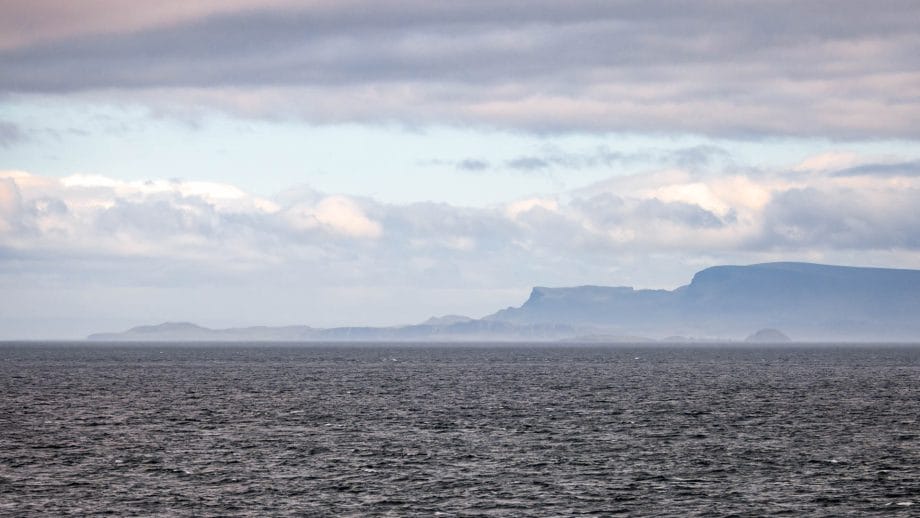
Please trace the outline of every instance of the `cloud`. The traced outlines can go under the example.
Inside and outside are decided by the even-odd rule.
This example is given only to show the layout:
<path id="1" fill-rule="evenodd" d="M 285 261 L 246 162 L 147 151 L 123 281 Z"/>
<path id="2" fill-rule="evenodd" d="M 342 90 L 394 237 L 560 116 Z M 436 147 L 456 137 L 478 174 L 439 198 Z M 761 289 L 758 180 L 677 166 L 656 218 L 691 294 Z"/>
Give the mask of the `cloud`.
<path id="1" fill-rule="evenodd" d="M 549 146 L 535 153 L 516 156 L 502 162 L 503 167 L 520 173 L 545 172 L 550 170 L 569 171 L 596 168 L 608 168 L 612 170 L 615 166 L 624 164 L 653 163 L 660 165 L 672 164 L 687 169 L 702 169 L 720 162 L 731 162 L 731 154 L 719 147 L 708 145 L 694 146 L 667 150 L 654 148 L 649 148 L 628 152 L 615 152 L 604 146 L 599 146 L 594 149 L 577 152 L 564 152 Z M 433 160 L 428 163 L 437 164 L 450 163 L 460 170 L 478 172 L 493 168 L 492 164 L 482 159 L 469 158 L 456 162 Z"/>
<path id="2" fill-rule="evenodd" d="M 462 276 L 481 276 L 482 262 L 493 262 L 485 271 L 520 268 L 519 260 L 542 269 L 564 257 L 600 266 L 608 253 L 655 254 L 681 250 L 689 256 L 713 254 L 759 254 L 782 250 L 805 254 L 843 250 L 906 250 L 920 253 L 920 225 L 914 209 L 920 201 L 920 179 L 915 175 L 842 175 L 835 169 L 803 175 L 787 171 L 716 175 L 671 168 L 656 173 L 619 176 L 577 190 L 481 208 L 435 203 L 396 204 L 304 189 L 286 191 L 270 198 L 255 196 L 231 185 L 177 180 L 126 182 L 99 176 L 72 176 L 59 179 L 12 172 L 0 173 L 0 245 L 6 249 L 54 251 L 63 255 L 89 253 L 113 257 L 155 257 L 179 261 L 201 261 L 216 269 L 242 264 L 261 268 L 323 259 L 322 270 L 335 269 L 337 264 L 356 264 L 349 275 L 372 280 L 391 276 L 405 264 L 441 264 Z"/>
<path id="3" fill-rule="evenodd" d="M 22 203 L 20 193 L 17 184 L 13 178 L 4 178 L 0 177 L 0 234 L 9 233 L 18 222 L 19 215 Z"/>
<path id="4" fill-rule="evenodd" d="M 507 205 L 506 212 L 511 219 L 516 219 L 522 214 L 529 212 L 535 209 L 539 209 L 551 212 L 559 212 L 559 205 L 557 201 L 552 199 L 531 198 L 513 202 Z"/>
<path id="5" fill-rule="evenodd" d="M 187 272 L 281 271 L 302 268 L 316 272 L 317 279 L 337 285 L 390 282 L 447 287 L 459 285 L 504 286 L 518 281 L 527 284 L 583 274 L 582 282 L 594 279 L 628 258 L 678 254 L 693 265 L 707 257 L 733 258 L 737 262 L 757 262 L 778 253 L 805 258 L 900 253 L 920 259 L 920 222 L 914 212 L 920 200 L 920 178 L 913 176 L 843 176 L 833 169 L 803 175 L 788 171 L 760 172 L 722 176 L 671 168 L 656 173 L 619 176 L 573 191 L 481 208 L 435 203 L 395 204 L 304 189 L 288 190 L 270 198 L 258 197 L 230 185 L 174 180 L 126 182 L 99 176 L 43 177 L 14 171 L 0 174 L 0 248 L 7 253 L 78 259 L 90 256 L 123 265 L 129 260 L 161 261 Z M 577 269 L 563 275 L 559 261 L 577 264 Z M 130 276 L 145 277 L 145 272 L 131 271 Z M 31 268 L 50 263 L 35 260 Z"/>
<path id="6" fill-rule="evenodd" d="M 473 159 L 466 159 L 460 161 L 456 163 L 456 168 L 463 171 L 476 172 L 480 172 L 485 170 L 489 168 L 490 164 L 485 160 Z"/>
<path id="7" fill-rule="evenodd" d="M 850 189 L 845 187 L 832 187 L 826 188 L 809 187 L 800 189 L 793 189 L 777 194 L 764 211 L 765 231 L 760 244 L 785 249 L 793 249 L 805 247 L 840 249 L 920 249 L 920 216 L 914 208 L 920 199 L 920 189 L 914 187 L 907 190 L 896 188 L 883 188 L 872 191 Z"/>
<path id="8" fill-rule="evenodd" d="M 514 169 L 526 171 L 537 171 L 546 169 L 551 166 L 551 162 L 537 157 L 525 156 L 527 157 L 520 157 L 507 162 L 507 167 Z"/>
<path id="9" fill-rule="evenodd" d="M 27 139 L 26 133 L 17 125 L 0 120 L 0 148 L 8 148 Z"/>
<path id="10" fill-rule="evenodd" d="M 319 224 L 330 229 L 334 232 L 358 238 L 379 238 L 382 232 L 382 228 L 380 224 L 368 218 L 354 201 L 344 196 L 331 196 L 323 199 L 305 215 L 303 211 L 299 214 L 301 218 L 307 217 Z M 308 219 L 307 227 L 311 226 Z"/>
<path id="11" fill-rule="evenodd" d="M 129 10 L 121 0 L 83 0 L 79 4 L 52 0 L 35 0 L 27 3 L 17 2 L 3 2 L 0 6 L 5 16 L 0 19 L 0 49 L 12 49 L 42 42 L 63 40 L 68 38 L 94 34 L 121 34 L 138 32 L 161 26 L 167 26 L 234 11 L 259 7 L 285 5 L 293 2 L 270 0 L 202 0 L 192 3 L 168 0 L 154 4 L 132 5 Z"/>
<path id="12" fill-rule="evenodd" d="M 886 163 L 870 163 L 841 169 L 835 172 L 834 175 L 843 177 L 852 176 L 877 176 L 882 177 L 905 176 L 907 177 L 920 176 L 920 161 L 907 161 L 909 162 Z"/>
<path id="13" fill-rule="evenodd" d="M 119 8 L 99 0 L 79 9 L 42 2 L 4 6 L 1 18 L 9 27 L 0 43 L 0 91 L 14 93 L 80 94 L 145 102 L 166 112 L 182 112 L 208 106 L 259 117 L 299 117 L 316 123 L 401 121 L 410 124 L 443 123 L 484 125 L 541 132 L 589 131 L 686 132 L 737 137 L 768 135 L 917 138 L 920 115 L 920 39 L 914 24 L 920 9 L 914 1 L 889 1 L 882 10 L 857 0 L 822 3 L 701 1 L 676 4 L 662 1 L 433 3 L 409 0 L 394 4 L 358 0 L 346 2 L 278 3 L 229 2 L 158 2 L 156 7 Z"/>
<path id="14" fill-rule="evenodd" d="M 807 158 L 794 167 L 793 170 L 799 172 L 836 170 L 849 167 L 859 162 L 861 158 L 858 154 L 852 152 L 840 151 L 831 151 L 812 156 Z"/>
<path id="15" fill-rule="evenodd" d="M 711 165 L 718 160 L 731 160 L 731 154 L 727 151 L 717 146 L 705 145 L 700 145 L 679 149 L 669 152 L 663 153 L 659 153 L 659 158 L 665 162 L 670 162 L 677 166 L 691 169 L 700 168 Z"/>

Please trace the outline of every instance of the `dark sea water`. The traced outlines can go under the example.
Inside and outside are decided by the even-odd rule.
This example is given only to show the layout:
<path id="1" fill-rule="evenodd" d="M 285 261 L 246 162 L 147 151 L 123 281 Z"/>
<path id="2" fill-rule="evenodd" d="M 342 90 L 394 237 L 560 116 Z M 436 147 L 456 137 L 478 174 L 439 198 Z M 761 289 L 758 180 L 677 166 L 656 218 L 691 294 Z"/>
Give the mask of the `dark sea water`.
<path id="1" fill-rule="evenodd" d="M 0 516 L 43 515 L 399 516 L 738 515 L 920 515 L 920 346 L 788 346 L 784 347 L 704 346 L 319 346 L 0 344 Z"/>

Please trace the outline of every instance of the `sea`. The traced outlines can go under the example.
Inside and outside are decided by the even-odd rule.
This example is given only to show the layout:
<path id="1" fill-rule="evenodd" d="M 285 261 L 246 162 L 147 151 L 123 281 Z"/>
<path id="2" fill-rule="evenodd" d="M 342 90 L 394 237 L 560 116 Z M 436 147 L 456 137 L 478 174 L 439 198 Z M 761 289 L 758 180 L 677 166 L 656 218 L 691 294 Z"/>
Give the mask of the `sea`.
<path id="1" fill-rule="evenodd" d="M 920 516 L 920 345 L 788 344 L 784 345 L 368 344 L 106 344 L 30 342 L 0 344 L 0 516 L 610 516 Z"/>

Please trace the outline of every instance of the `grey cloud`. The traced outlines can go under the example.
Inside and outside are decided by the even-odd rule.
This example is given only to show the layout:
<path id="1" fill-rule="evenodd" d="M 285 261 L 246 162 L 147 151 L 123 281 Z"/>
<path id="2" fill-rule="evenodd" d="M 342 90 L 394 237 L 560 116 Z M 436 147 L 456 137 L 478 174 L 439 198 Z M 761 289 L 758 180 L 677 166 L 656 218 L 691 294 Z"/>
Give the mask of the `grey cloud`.
<path id="1" fill-rule="evenodd" d="M 33 217 L 54 216 L 61 216 L 66 215 L 69 211 L 67 204 L 62 200 L 56 198 L 44 197 L 35 200 L 29 203 L 28 211 Z"/>
<path id="2" fill-rule="evenodd" d="M 844 169 L 834 172 L 833 176 L 843 177 L 864 176 L 876 176 L 880 177 L 903 176 L 920 176 L 920 161 L 908 161 L 910 162 L 865 164 Z"/>
<path id="3" fill-rule="evenodd" d="M 915 189 L 893 189 L 888 191 L 868 193 L 846 188 L 804 188 L 790 190 L 777 194 L 764 210 L 764 231 L 752 245 L 759 248 L 775 247 L 785 249 L 820 248 L 843 249 L 920 249 L 920 214 L 916 210 L 920 192 Z"/>
<path id="4" fill-rule="evenodd" d="M 672 162 L 676 165 L 684 168 L 693 169 L 710 165 L 719 160 L 729 160 L 732 156 L 725 150 L 717 146 L 701 145 L 666 152 L 662 153 L 662 159 Z"/>
<path id="5" fill-rule="evenodd" d="M 0 121 L 0 148 L 8 148 L 15 144 L 25 141 L 27 137 L 26 133 L 18 126 L 12 123 L 4 121 Z"/>
<path id="6" fill-rule="evenodd" d="M 561 263 L 579 261 L 578 256 L 584 254 L 590 255 L 617 248 L 603 238 L 585 228 L 583 224 L 566 211 L 556 212 L 538 206 L 519 215 L 517 219 L 521 225 L 517 235 L 518 240 L 529 254 L 542 262 L 542 267 L 549 268 Z"/>
<path id="7" fill-rule="evenodd" d="M 657 219 L 680 224 L 690 228 L 719 228 L 734 221 L 735 216 L 732 212 L 727 216 L 725 221 L 714 213 L 694 204 L 682 202 L 665 202 L 655 199 L 649 199 L 641 202 L 636 209 L 635 216 L 641 219 Z"/>
<path id="8" fill-rule="evenodd" d="M 587 216 L 600 227 L 611 227 L 624 226 L 640 228 L 654 221 L 665 221 L 685 227 L 689 230 L 721 228 L 735 221 L 735 215 L 730 213 L 727 217 L 723 218 L 697 205 L 683 202 L 667 202 L 656 199 L 627 200 L 609 193 L 604 193 L 586 198 L 573 200 L 572 206 Z"/>
<path id="9" fill-rule="evenodd" d="M 220 217 L 211 205 L 197 198 L 183 198 L 172 196 L 163 199 L 137 202 L 117 200 L 113 206 L 100 212 L 97 217 L 97 223 L 99 230 L 105 233 L 128 231 L 153 239 L 184 234 L 192 234 L 208 237 L 215 237 L 220 221 Z"/>
<path id="10" fill-rule="evenodd" d="M 379 205 L 372 214 L 377 214 L 387 229 L 388 244 L 396 244 L 400 247 L 407 245 L 414 241 L 427 248 L 442 248 L 445 239 L 467 238 L 472 240 L 479 251 L 492 251 L 504 249 L 509 241 L 515 237 L 516 226 L 505 218 L 500 212 L 488 209 L 481 209 L 458 207 L 446 204 L 429 202 L 404 205 Z"/>
<path id="11" fill-rule="evenodd" d="M 883 9 L 864 1 L 695 2 L 631 1 L 545 2 L 361 2 L 292 9 L 249 9 L 116 34 L 92 34 L 0 51 L 1 91 L 66 93 L 87 90 L 190 89 L 198 93 L 186 102 L 195 105 L 213 93 L 212 103 L 234 109 L 233 95 L 256 95 L 272 89 L 280 99 L 276 105 L 261 108 L 263 115 L 297 115 L 321 122 L 346 120 L 471 123 L 543 131 L 668 131 L 740 136 L 770 134 L 917 138 L 919 38 L 914 27 L 920 8 L 914 1 L 887 1 Z M 308 106 L 292 113 L 292 105 Z"/>
<path id="12" fill-rule="evenodd" d="M 537 171 L 552 168 L 557 168 L 573 170 L 594 167 L 612 166 L 617 163 L 627 163 L 642 160 L 650 156 L 646 153 L 625 153 L 613 152 L 605 148 L 600 148 L 592 151 L 581 153 L 566 153 L 552 152 L 518 157 L 507 161 L 505 165 L 511 169 L 522 171 Z"/>
<path id="13" fill-rule="evenodd" d="M 552 168 L 571 170 L 599 167 L 611 167 L 621 164 L 632 164 L 644 162 L 669 163 L 688 169 L 695 169 L 710 165 L 719 160 L 730 160 L 731 156 L 727 151 L 716 146 L 699 145 L 691 147 L 666 150 L 656 149 L 648 149 L 630 152 L 615 152 L 603 147 L 580 153 L 570 153 L 552 152 L 523 156 L 508 160 L 505 164 L 508 168 L 524 172 L 545 170 Z"/>
<path id="14" fill-rule="evenodd" d="M 463 171 L 476 172 L 484 171 L 490 167 L 490 165 L 487 161 L 476 159 L 466 159 L 456 163 L 456 168 Z"/>
<path id="15" fill-rule="evenodd" d="M 626 153 L 612 151 L 603 146 L 590 151 L 578 153 L 565 153 L 553 150 L 518 156 L 503 161 L 500 165 L 511 170 L 524 173 L 545 171 L 550 169 L 575 170 L 598 167 L 612 167 L 619 164 L 632 164 L 643 162 L 669 163 L 690 169 L 712 164 L 716 159 L 727 159 L 731 156 L 723 149 L 713 146 L 697 146 L 689 148 L 682 148 L 670 150 L 645 150 Z M 461 171 L 472 172 L 481 172 L 497 167 L 485 159 L 468 158 L 460 161 L 430 160 L 422 163 L 434 165 L 450 165 Z"/>
<path id="16" fill-rule="evenodd" d="M 551 161 L 536 157 L 528 156 L 521 157 L 511 160 L 506 163 L 507 167 L 518 170 L 527 171 L 534 171 L 545 170 L 551 166 Z"/>

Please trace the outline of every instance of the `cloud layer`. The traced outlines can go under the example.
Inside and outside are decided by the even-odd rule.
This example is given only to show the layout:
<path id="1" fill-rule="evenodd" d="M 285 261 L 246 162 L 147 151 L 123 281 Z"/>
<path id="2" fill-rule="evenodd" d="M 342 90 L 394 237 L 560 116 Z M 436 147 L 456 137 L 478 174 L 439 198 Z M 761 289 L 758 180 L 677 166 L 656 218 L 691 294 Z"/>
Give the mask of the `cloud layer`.
<path id="1" fill-rule="evenodd" d="M 525 282 L 551 281 L 561 276 L 540 277 L 563 260 L 581 264 L 591 273 L 582 280 L 601 279 L 616 254 L 756 257 L 773 253 L 803 256 L 898 250 L 915 257 L 920 250 L 920 181 L 912 164 L 838 162 L 836 166 L 820 168 L 835 161 L 815 158 L 795 170 L 724 175 L 672 168 L 649 174 L 615 177 L 575 191 L 485 208 L 461 207 L 438 203 L 388 204 L 371 199 L 325 194 L 301 187 L 264 199 L 227 184 L 159 180 L 128 182 L 97 176 L 43 177 L 21 172 L 0 173 L 0 241 L 5 261 L 23 254 L 49 254 L 59 257 L 155 258 L 220 270 L 261 269 L 306 264 L 331 282 L 403 282 L 430 285 L 429 277 L 442 285 L 503 285 L 511 276 Z"/>
<path id="2" fill-rule="evenodd" d="M 0 90 L 9 93 L 85 94 L 141 100 L 166 110 L 185 110 L 206 105 L 254 116 L 301 117 L 314 122 L 381 121 L 473 124 L 532 130 L 686 132 L 728 136 L 781 135 L 917 138 L 920 111 L 920 34 L 915 30 L 920 7 L 912 0 L 886 1 L 884 8 L 867 1 L 731 1 L 424 2 L 411 0 L 385 3 L 357 0 L 342 2 L 160 2 L 123 9 L 108 1 L 83 2 L 63 10 L 60 3 L 36 2 L 3 5 L 4 38 L 0 41 Z"/>

